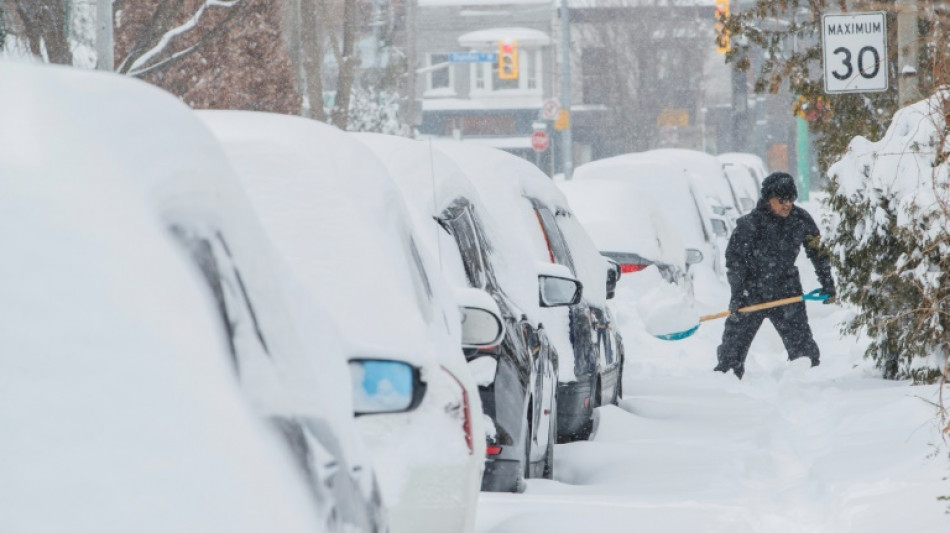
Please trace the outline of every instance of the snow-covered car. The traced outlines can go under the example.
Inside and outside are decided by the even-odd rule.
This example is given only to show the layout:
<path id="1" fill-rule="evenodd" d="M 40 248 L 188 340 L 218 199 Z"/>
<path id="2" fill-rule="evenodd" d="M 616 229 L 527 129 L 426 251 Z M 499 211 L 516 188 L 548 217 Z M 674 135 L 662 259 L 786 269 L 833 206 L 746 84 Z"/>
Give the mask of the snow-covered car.
<path id="1" fill-rule="evenodd" d="M 636 180 L 600 179 L 580 179 L 558 184 L 567 197 L 573 210 L 600 252 L 618 263 L 622 274 L 631 274 L 641 271 L 654 264 L 665 280 L 683 287 L 688 293 L 692 294 L 692 277 L 688 266 L 702 261 L 702 252 L 695 249 L 687 250 L 680 232 L 668 217 L 662 213 L 652 197 L 649 182 Z"/>
<path id="2" fill-rule="evenodd" d="M 756 207 L 760 196 L 760 186 L 753 173 L 749 167 L 741 164 L 727 163 L 723 163 L 723 169 L 727 177 L 732 185 L 740 204 L 743 214 L 750 212 Z"/>
<path id="3" fill-rule="evenodd" d="M 309 290 L 330 308 L 343 336 L 351 359 L 384 357 L 406 361 L 421 369 L 427 392 L 417 407 L 408 413 L 358 418 L 358 424 L 375 460 L 394 532 L 461 531 L 472 529 L 484 463 L 485 448 L 476 444 L 485 429 L 475 383 L 462 353 L 462 323 L 457 301 L 442 279 L 438 265 L 420 237 L 397 188 L 382 163 L 366 147 L 351 136 L 324 123 L 296 117 L 252 112 L 211 111 L 198 113 L 219 137 L 271 239 Z"/>
<path id="4" fill-rule="evenodd" d="M 615 180 L 635 182 L 641 191 L 636 202 L 649 201 L 677 230 L 685 247 L 690 272 L 701 265 L 715 276 L 724 275 L 723 256 L 728 237 L 728 224 L 724 217 L 714 213 L 705 196 L 687 176 L 676 168 L 661 161 L 645 158 L 638 154 L 628 154 L 594 161 L 580 166 L 575 170 L 574 181 L 598 180 Z M 638 270 L 637 266 L 630 266 L 626 270 Z"/>
<path id="5" fill-rule="evenodd" d="M 728 231 L 732 231 L 736 219 L 744 212 L 737 195 L 730 181 L 726 176 L 721 162 L 714 156 L 707 153 L 695 150 L 675 148 L 666 148 L 631 154 L 647 160 L 653 160 L 667 164 L 676 168 L 691 178 L 697 190 L 705 195 L 714 213 L 724 217 L 729 223 Z"/>
<path id="6" fill-rule="evenodd" d="M 617 402 L 620 393 L 623 356 L 619 332 L 614 326 L 606 301 L 608 271 L 613 270 L 577 222 L 564 196 L 554 183 L 536 165 L 500 150 L 458 142 L 441 142 L 436 146 L 451 156 L 461 167 L 484 199 L 488 216 L 499 222 L 509 240 L 529 255 L 534 265 L 525 265 L 525 271 L 538 273 L 560 269 L 565 275 L 580 280 L 584 288 L 582 298 L 569 306 L 538 310 L 541 323 L 557 351 L 558 362 L 557 409 L 557 435 L 561 442 L 588 438 L 594 426 L 594 407 Z"/>
<path id="7" fill-rule="evenodd" d="M 745 166 L 755 179 L 757 188 L 761 188 L 762 182 L 769 172 L 765 163 L 762 158 L 757 155 L 751 153 L 735 152 L 729 152 L 715 156 L 724 164 L 731 164 Z"/>
<path id="8" fill-rule="evenodd" d="M 438 251 L 443 274 L 455 290 L 487 292 L 497 305 L 505 324 L 505 338 L 499 346 L 471 346 L 465 353 L 477 381 L 486 421 L 486 470 L 481 488 L 490 491 L 521 491 L 525 477 L 553 476 L 553 449 L 556 438 L 556 427 L 553 413 L 556 376 L 556 358 L 544 330 L 540 329 L 537 310 L 544 305 L 567 305 L 574 294 L 552 295 L 544 290 L 548 284 L 563 281 L 531 270 L 530 258 L 513 243 L 488 215 L 479 193 L 452 160 L 428 143 L 380 135 L 360 134 L 358 138 L 373 150 L 387 165 L 430 242 Z"/>
<path id="9" fill-rule="evenodd" d="M 6 330 L 0 357 L 0 424 L 2 457 L 17 459 L 3 468 L 0 522 L 14 530 L 239 531 L 382 531 L 388 527 L 373 469 L 358 437 L 353 417 L 351 378 L 332 324 L 289 274 L 263 233 L 217 141 L 185 104 L 151 85 L 122 76 L 57 67 L 0 65 L 0 109 L 4 118 L 0 147 L 5 249 L 3 293 Z M 390 411 L 404 408 L 394 403 L 381 404 L 379 396 L 360 394 L 364 409 Z M 379 362 L 384 373 L 407 371 L 405 364 Z"/>

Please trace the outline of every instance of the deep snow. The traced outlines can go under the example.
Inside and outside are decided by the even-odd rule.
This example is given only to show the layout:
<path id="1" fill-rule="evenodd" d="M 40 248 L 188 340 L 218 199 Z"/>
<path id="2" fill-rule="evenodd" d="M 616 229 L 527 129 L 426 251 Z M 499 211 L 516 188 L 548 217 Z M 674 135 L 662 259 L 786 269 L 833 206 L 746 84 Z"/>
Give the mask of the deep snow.
<path id="1" fill-rule="evenodd" d="M 938 498 L 950 496 L 950 463 L 937 416 L 938 387 L 882 380 L 862 357 L 864 341 L 853 337 L 840 338 L 837 325 L 853 312 L 838 305 L 808 304 L 809 319 L 822 353 L 822 365 L 813 369 L 806 360 L 789 364 L 775 329 L 766 321 L 752 346 L 743 380 L 712 371 L 724 321 L 705 322 L 693 337 L 675 342 L 660 341 L 646 333 L 636 305 L 651 272 L 624 275 L 613 303 L 628 351 L 621 405 L 598 408 L 599 422 L 591 441 L 556 446 L 555 481 L 530 480 L 525 494 L 482 493 L 476 532 L 553 532 L 600 531 L 816 533 L 950 532 L 950 502 Z M 695 281 L 699 312 L 704 314 L 725 309 L 729 287 L 708 275 Z M 806 289 L 818 286 L 811 263 L 800 253 L 799 266 Z M 820 206 L 814 201 L 802 205 L 817 216 Z"/>

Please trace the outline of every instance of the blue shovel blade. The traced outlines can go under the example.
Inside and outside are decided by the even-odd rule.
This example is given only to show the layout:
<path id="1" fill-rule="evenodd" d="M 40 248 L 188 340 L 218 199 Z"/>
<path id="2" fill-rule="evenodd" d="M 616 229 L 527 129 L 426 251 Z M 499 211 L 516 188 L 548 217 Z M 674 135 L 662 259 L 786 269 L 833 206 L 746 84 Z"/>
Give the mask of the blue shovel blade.
<path id="1" fill-rule="evenodd" d="M 679 332 L 672 333 L 666 334 L 656 335 L 656 337 L 662 340 L 668 340 L 670 341 L 681 340 L 691 336 L 699 329 L 699 323 L 695 327 Z"/>
<path id="2" fill-rule="evenodd" d="M 803 294 L 803 300 L 820 301 L 824 301 L 828 299 L 830 295 L 822 293 L 822 289 L 821 288 L 810 291 L 809 293 Z"/>

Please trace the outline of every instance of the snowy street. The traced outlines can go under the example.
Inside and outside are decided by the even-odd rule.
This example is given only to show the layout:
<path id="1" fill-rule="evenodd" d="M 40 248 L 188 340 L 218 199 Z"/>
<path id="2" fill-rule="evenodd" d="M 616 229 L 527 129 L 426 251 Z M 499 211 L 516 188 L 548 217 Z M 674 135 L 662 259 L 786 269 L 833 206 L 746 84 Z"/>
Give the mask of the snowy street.
<path id="1" fill-rule="evenodd" d="M 482 493 L 476 530 L 480 532 L 625 531 L 708 532 L 844 532 L 947 531 L 950 524 L 946 457 L 936 417 L 937 387 L 882 380 L 862 357 L 863 345 L 855 338 L 840 338 L 837 325 L 849 311 L 837 305 L 808 304 L 809 319 L 822 352 L 822 364 L 813 370 L 805 360 L 788 363 L 776 330 L 766 322 L 752 346 L 743 380 L 712 371 L 724 321 L 705 322 L 693 337 L 670 343 L 645 334 L 634 304 L 638 289 L 628 274 L 621 283 L 613 304 L 622 328 L 627 353 L 623 399 L 619 407 L 600 407 L 599 422 L 592 440 L 556 446 L 555 481 L 530 480 L 525 494 Z M 696 280 L 697 296 L 702 314 L 721 310 L 728 299 L 728 286 L 717 280 Z M 811 265 L 801 253 L 798 264 L 806 290 L 817 285 Z M 816 204 L 803 204 L 820 220 Z"/>

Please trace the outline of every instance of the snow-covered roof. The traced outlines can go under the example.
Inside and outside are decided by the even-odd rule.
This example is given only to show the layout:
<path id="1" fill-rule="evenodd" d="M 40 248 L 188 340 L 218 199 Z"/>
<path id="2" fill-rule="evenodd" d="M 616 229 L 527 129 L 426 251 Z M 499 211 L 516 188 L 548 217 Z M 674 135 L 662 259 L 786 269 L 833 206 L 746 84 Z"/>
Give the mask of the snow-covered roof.
<path id="1" fill-rule="evenodd" d="M 458 43 L 464 47 L 476 48 L 488 44 L 493 45 L 502 40 L 517 40 L 519 46 L 545 46 L 551 43 L 550 37 L 545 33 L 539 30 L 521 27 L 502 27 L 488 29 L 478 30 L 461 35 L 458 39 Z"/>

